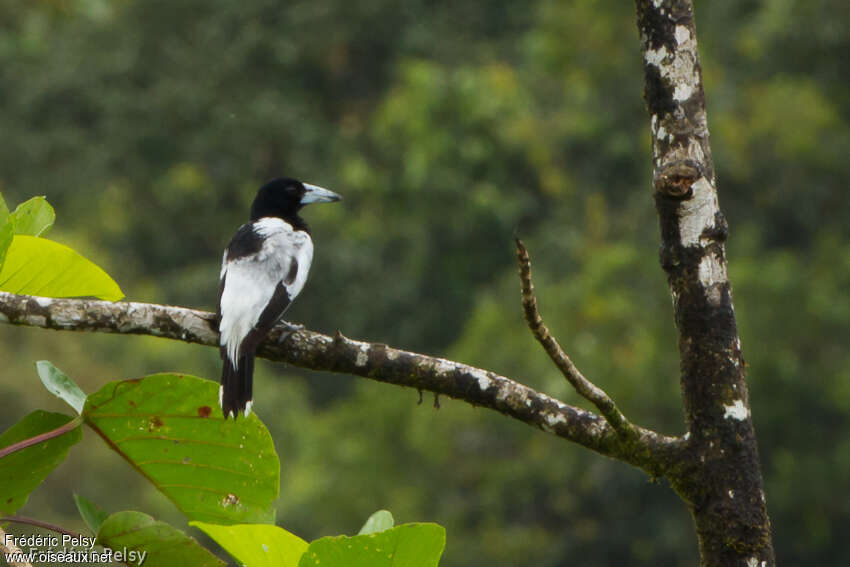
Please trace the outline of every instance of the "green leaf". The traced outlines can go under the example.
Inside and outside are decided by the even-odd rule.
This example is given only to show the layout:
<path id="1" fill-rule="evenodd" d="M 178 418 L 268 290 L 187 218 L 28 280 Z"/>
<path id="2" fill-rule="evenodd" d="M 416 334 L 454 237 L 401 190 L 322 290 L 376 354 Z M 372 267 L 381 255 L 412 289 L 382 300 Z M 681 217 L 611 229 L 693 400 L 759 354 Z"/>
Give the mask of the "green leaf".
<path id="1" fill-rule="evenodd" d="M 76 383 L 61 371 L 48 361 L 43 360 L 36 363 L 37 371 L 42 382 L 47 389 L 53 394 L 68 403 L 78 414 L 82 413 L 86 398 L 86 396 Z"/>
<path id="2" fill-rule="evenodd" d="M 445 545 L 445 529 L 437 524 L 423 523 L 414 523 L 401 525 L 383 532 L 350 537 L 342 536 L 321 538 L 312 542 L 299 562 L 299 567 L 437 567 Z"/>
<path id="3" fill-rule="evenodd" d="M 14 225 L 12 221 L 8 220 L 1 224 L 0 225 L 0 269 L 3 266 L 8 249 L 12 242 L 14 237 Z"/>
<path id="4" fill-rule="evenodd" d="M 101 526 L 109 514 L 91 501 L 75 493 L 73 496 L 78 510 L 82 518 L 93 533 L 97 534 Z"/>
<path id="5" fill-rule="evenodd" d="M 7 205 L 4 199 L 0 193 L 0 224 L 5 223 L 9 214 L 9 210 Z"/>
<path id="6" fill-rule="evenodd" d="M 114 301 L 123 298 L 123 293 L 117 284 L 102 269 L 67 246 L 45 239 L 21 235 L 15 235 L 7 251 L 5 262 L 0 270 L 0 290 L 13 293 L 54 297 L 67 297 L 92 296 Z"/>
<path id="7" fill-rule="evenodd" d="M 196 540 L 184 532 L 141 512 L 133 511 L 122 511 L 108 516 L 97 531 L 97 543 L 116 552 L 127 548 L 129 554 L 121 561 L 130 565 L 143 565 L 147 567 L 204 567 L 219 566 L 224 567 L 225 563 L 199 544 Z"/>
<path id="8" fill-rule="evenodd" d="M 360 530 L 359 535 L 375 533 L 384 531 L 390 529 L 394 526 L 394 519 L 391 513 L 386 510 L 379 510 L 372 514 L 367 520 Z"/>
<path id="9" fill-rule="evenodd" d="M 52 207 L 42 195 L 38 197 L 34 197 L 20 204 L 10 216 L 14 223 L 15 234 L 22 235 L 27 235 L 36 237 L 41 236 L 47 232 L 53 224 L 55 220 L 55 213 Z"/>
<path id="10" fill-rule="evenodd" d="M 0 458 L 0 514 L 7 515 L 13 514 L 26 503 L 28 496 L 48 475 L 57 466 L 64 460 L 71 446 L 79 442 L 82 436 L 80 427 L 77 427 L 62 435 L 12 453 Z M 70 416 L 38 410 L 31 413 L 0 435 L 0 448 L 5 448 L 16 443 L 56 429 L 72 420 Z"/>
<path id="11" fill-rule="evenodd" d="M 88 396 L 84 412 L 87 423 L 174 503 L 188 519 L 221 524 L 242 523 L 274 523 L 274 504 L 278 494 L 280 464 L 269 432 L 255 414 L 245 418 L 224 420 L 219 405 L 217 383 L 192 376 L 175 374 L 156 374 L 139 379 L 108 383 L 98 391 Z"/>
<path id="12" fill-rule="evenodd" d="M 300 559 L 308 547 L 308 543 L 297 536 L 275 525 L 259 524 L 241 524 L 225 526 L 191 521 L 190 525 L 197 527 L 209 536 L 241 564 L 250 567 L 297 567 Z"/>

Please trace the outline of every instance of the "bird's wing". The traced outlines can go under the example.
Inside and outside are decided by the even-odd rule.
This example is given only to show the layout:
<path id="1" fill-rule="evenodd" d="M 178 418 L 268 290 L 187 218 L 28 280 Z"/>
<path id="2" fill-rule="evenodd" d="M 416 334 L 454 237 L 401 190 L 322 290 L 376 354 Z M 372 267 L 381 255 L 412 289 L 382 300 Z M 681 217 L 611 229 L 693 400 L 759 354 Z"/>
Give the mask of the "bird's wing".
<path id="1" fill-rule="evenodd" d="M 220 327 L 221 320 L 222 316 L 221 311 L 221 302 L 224 291 L 225 284 L 226 278 L 226 270 L 227 250 L 225 250 L 223 254 L 222 262 L 222 266 L 220 274 L 220 278 L 219 293 L 215 320 L 218 327 Z"/>
<path id="2" fill-rule="evenodd" d="M 249 347 L 254 348 L 261 342 L 303 287 L 312 259 L 312 241 L 306 232 L 294 230 L 286 221 L 275 218 L 264 218 L 240 227 L 226 251 L 222 269 L 220 298 L 219 303 L 221 344 L 231 361 L 237 362 L 240 352 Z"/>

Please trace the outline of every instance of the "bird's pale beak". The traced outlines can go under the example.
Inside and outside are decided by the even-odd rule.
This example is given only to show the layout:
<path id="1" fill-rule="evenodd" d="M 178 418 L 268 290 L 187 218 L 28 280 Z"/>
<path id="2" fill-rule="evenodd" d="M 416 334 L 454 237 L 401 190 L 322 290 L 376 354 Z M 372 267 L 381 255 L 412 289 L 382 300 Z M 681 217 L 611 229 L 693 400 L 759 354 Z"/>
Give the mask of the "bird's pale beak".
<path id="1" fill-rule="evenodd" d="M 305 193 L 301 199 L 301 204 L 304 205 L 312 203 L 341 201 L 343 199 L 339 194 L 324 188 L 309 184 L 303 183 L 305 189 Z"/>

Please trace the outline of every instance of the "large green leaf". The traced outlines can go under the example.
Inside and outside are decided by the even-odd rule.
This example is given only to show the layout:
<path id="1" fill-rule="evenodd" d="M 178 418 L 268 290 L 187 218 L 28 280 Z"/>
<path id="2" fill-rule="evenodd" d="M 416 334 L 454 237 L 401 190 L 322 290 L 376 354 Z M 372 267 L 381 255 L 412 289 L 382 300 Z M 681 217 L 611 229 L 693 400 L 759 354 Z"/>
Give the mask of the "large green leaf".
<path id="1" fill-rule="evenodd" d="M 101 526 L 108 516 L 108 513 L 89 500 L 75 493 L 74 500 L 81 517 L 94 534 L 97 534 Z"/>
<path id="2" fill-rule="evenodd" d="M 298 567 L 437 567 L 445 545 L 445 529 L 437 524 L 423 523 L 404 524 L 379 533 L 349 537 L 343 536 L 321 538 L 312 542 L 300 560 Z"/>
<path id="3" fill-rule="evenodd" d="M 7 250 L 12 241 L 14 234 L 14 223 L 9 217 L 9 210 L 1 194 L 0 195 L 0 268 L 3 265 Z"/>
<path id="4" fill-rule="evenodd" d="M 14 293 L 55 297 L 93 296 L 108 300 L 115 301 L 123 297 L 123 293 L 115 281 L 96 265 L 68 247 L 46 239 L 20 235 L 15 235 L 7 251 L 5 261 L 0 271 L 0 290 Z"/>
<path id="5" fill-rule="evenodd" d="M 133 511 L 123 511 L 111 515 L 104 520 L 97 534 L 97 543 L 116 552 L 127 549 L 128 553 L 121 561 L 131 565 L 143 565 L 147 567 L 224 567 L 224 563 L 195 540 L 182 531 L 141 512 Z"/>
<path id="6" fill-rule="evenodd" d="M 269 432 L 255 414 L 245 418 L 225 420 L 218 405 L 218 384 L 193 376 L 175 374 L 155 374 L 144 378 L 109 383 L 88 397 L 84 411 L 87 423 L 171 500 L 189 519 L 221 524 L 274 522 L 274 502 L 278 496 L 280 464 Z"/>
<path id="7" fill-rule="evenodd" d="M 86 398 L 85 394 L 74 381 L 48 361 L 43 360 L 36 363 L 37 371 L 42 382 L 49 391 L 70 405 L 78 414 L 82 413 Z"/>
<path id="8" fill-rule="evenodd" d="M 52 207 L 42 195 L 38 197 L 34 197 L 20 204 L 11 214 L 11 218 L 14 223 L 15 234 L 21 235 L 40 236 L 44 235 L 52 226 L 55 220 L 55 213 Z"/>
<path id="9" fill-rule="evenodd" d="M 7 205 L 1 193 L 0 196 L 0 224 L 5 223 L 9 214 L 9 210 Z"/>
<path id="10" fill-rule="evenodd" d="M 25 504 L 30 494 L 66 456 L 71 446 L 80 441 L 82 436 L 80 427 L 76 427 L 65 434 L 17 451 L 0 458 L 0 514 L 12 514 Z M 38 410 L 29 414 L 16 424 L 0 435 L 0 448 L 4 448 L 16 443 L 56 429 L 68 423 L 72 418 L 66 415 Z"/>
<path id="11" fill-rule="evenodd" d="M 7 252 L 7 251 L 13 240 L 14 234 L 14 222 L 8 220 L 0 222 L 0 269 L 3 266 Z"/>
<path id="12" fill-rule="evenodd" d="M 308 543 L 297 536 L 275 525 L 259 524 L 218 525 L 201 522 L 190 522 L 190 524 L 202 530 L 243 565 L 250 567 L 297 567 L 300 559 L 308 547 Z"/>

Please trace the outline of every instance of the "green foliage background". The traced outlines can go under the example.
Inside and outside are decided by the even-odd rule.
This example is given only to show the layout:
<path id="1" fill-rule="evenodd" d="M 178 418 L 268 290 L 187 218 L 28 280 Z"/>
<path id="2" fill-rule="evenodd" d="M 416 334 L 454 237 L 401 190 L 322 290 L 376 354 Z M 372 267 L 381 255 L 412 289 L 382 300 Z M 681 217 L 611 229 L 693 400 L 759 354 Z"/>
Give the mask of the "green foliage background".
<path id="1" fill-rule="evenodd" d="M 310 284 L 288 315 L 309 327 L 446 356 L 493 369 L 573 403 L 579 403 L 522 325 L 511 238 L 516 227 L 532 250 L 542 313 L 584 372 L 609 391 L 633 420 L 669 433 L 682 433 L 674 330 L 664 278 L 656 260 L 658 237 L 651 195 L 648 122 L 642 104 L 642 66 L 632 4 L 618 0 L 447 1 L 329 0 L 284 3 L 268 0 L 0 0 L 0 188 L 10 204 L 44 194 L 59 213 L 50 237 L 80 250 L 117 279 L 129 299 L 214 308 L 221 250 L 242 221 L 258 184 L 282 173 L 335 189 L 346 197 L 342 205 L 306 210 L 318 246 Z M 843 536 L 850 528 L 850 295 L 850 192 L 850 128 L 850 6 L 843 0 L 796 1 L 697 2 L 697 20 L 721 200 L 730 222 L 730 271 L 752 388 L 751 395 L 780 563 L 838 565 L 850 562 Z M 306 539 L 354 531 L 375 508 L 391 508 L 399 521 L 434 520 L 448 529 L 443 565 L 562 565 L 580 559 L 583 565 L 692 565 L 697 545 L 686 509 L 666 486 L 649 483 L 642 474 L 495 415 L 444 399 L 438 412 L 411 392 L 344 376 L 321 375 L 264 363 L 258 365 L 256 409 L 272 432 L 282 463 L 278 522 Z M 0 430 L 37 407 L 62 408 L 39 384 L 32 361 L 48 357 L 91 392 L 109 380 L 169 370 L 217 378 L 220 368 L 215 350 L 146 338 L 81 335 L 0 326 Z M 81 529 L 70 492 L 80 491 L 112 510 L 137 508 L 185 528 L 176 509 L 96 440 L 84 439 L 20 512 Z"/>

